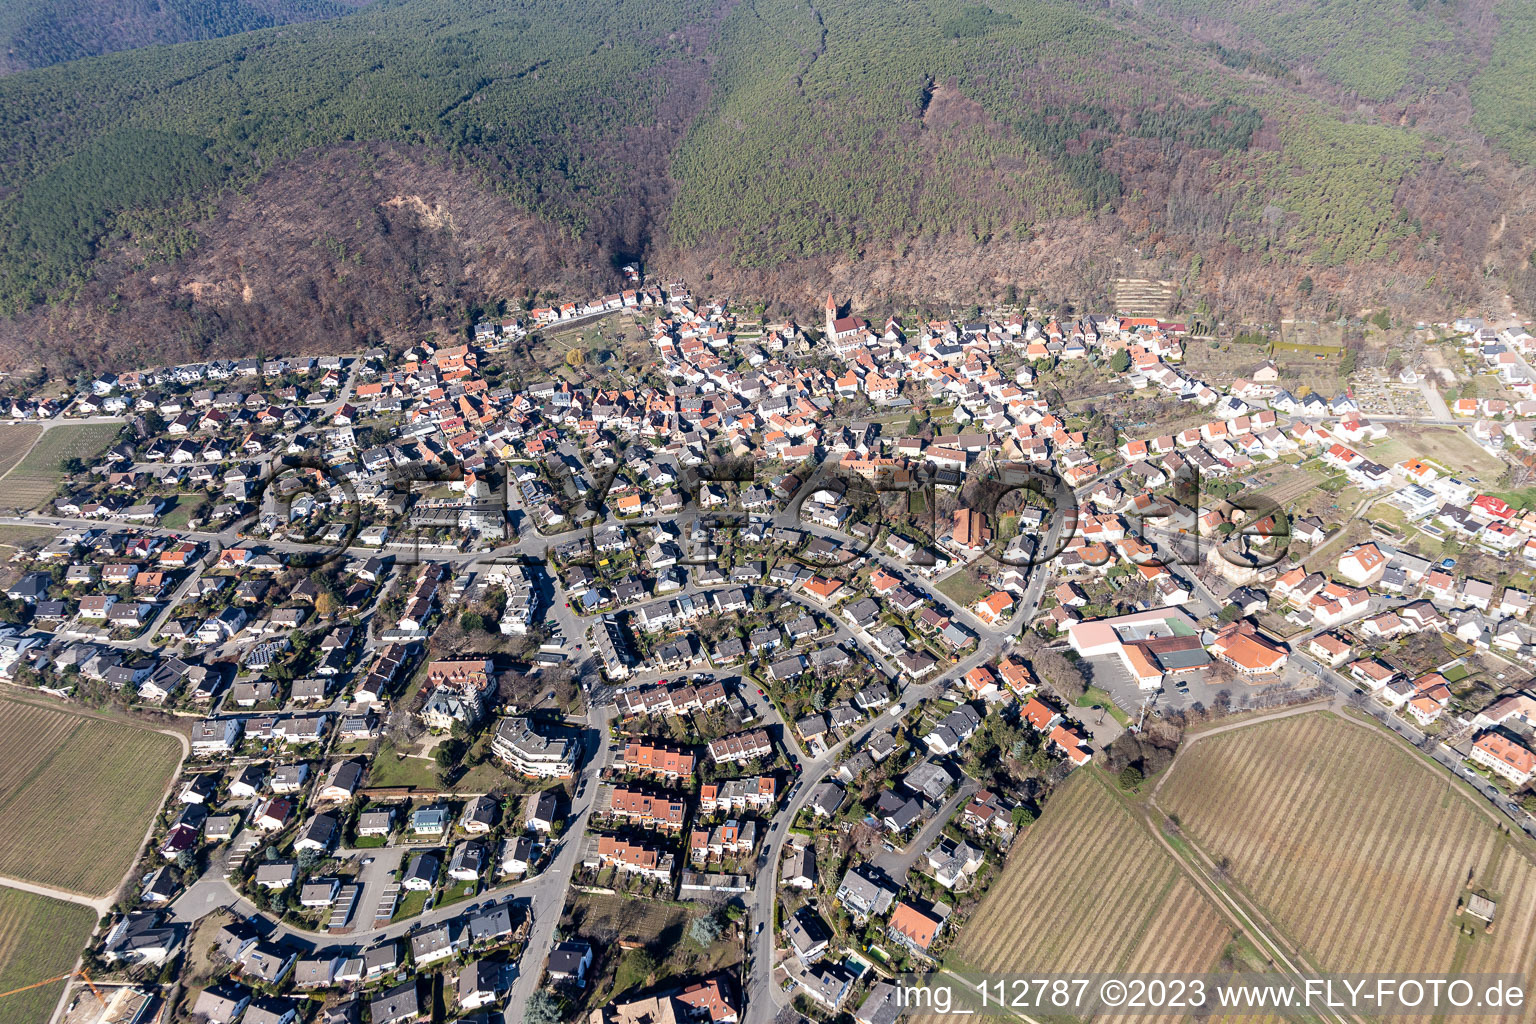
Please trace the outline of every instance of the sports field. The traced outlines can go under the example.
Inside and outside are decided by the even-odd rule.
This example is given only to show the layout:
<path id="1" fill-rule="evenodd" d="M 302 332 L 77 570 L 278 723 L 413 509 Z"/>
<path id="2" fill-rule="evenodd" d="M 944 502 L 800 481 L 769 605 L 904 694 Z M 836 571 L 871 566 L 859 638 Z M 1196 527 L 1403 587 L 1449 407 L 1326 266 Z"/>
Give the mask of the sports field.
<path id="1" fill-rule="evenodd" d="M 5 474 L 0 493 L 0 508 L 36 508 L 53 496 L 65 476 L 59 465 L 67 458 L 79 458 L 88 462 L 104 451 L 122 429 L 121 424 L 67 424 L 50 427 L 33 445 L 29 438 L 30 450 L 20 449 L 27 453 Z M 8 441 L 5 435 L 0 435 L 0 469 L 11 465 L 5 453 L 14 449 L 19 440 Z M 5 427 L 11 431 L 38 431 L 36 426 Z"/>
<path id="2" fill-rule="evenodd" d="M 1060 970 L 1079 972 L 1201 972 L 1213 967 L 1231 934 L 1223 919 L 1112 792 L 1100 772 L 1079 770 L 1047 803 L 1042 817 L 1015 841 L 1003 872 L 960 937 L 945 965 L 958 971 L 1020 973 Z"/>
<path id="3" fill-rule="evenodd" d="M 1178 817 L 1186 835 L 1209 854 L 1275 925 L 1322 969 L 1359 972 L 1424 971 L 1527 971 L 1536 957 L 1536 874 L 1529 843 L 1503 835 L 1483 807 L 1411 750 L 1372 729 L 1324 712 L 1260 723 L 1199 741 L 1182 751 L 1156 795 L 1157 805 Z M 1454 913 L 1469 883 L 1498 902 L 1497 919 L 1491 935 Z"/>
<path id="4" fill-rule="evenodd" d="M 130 866 L 179 760 L 180 746 L 173 737 L 127 724 L 83 716 L 18 699 L 0 699 L 0 874 L 92 896 L 112 893 Z"/>
<path id="5" fill-rule="evenodd" d="M 0 992 L 13 993 L 0 998 L 0 1024 L 37 1024 L 48 1020 L 58 1001 L 64 985 L 63 981 L 18 992 L 13 991 L 70 972 L 94 922 L 94 916 L 90 908 L 11 889 L 0 889 Z"/>

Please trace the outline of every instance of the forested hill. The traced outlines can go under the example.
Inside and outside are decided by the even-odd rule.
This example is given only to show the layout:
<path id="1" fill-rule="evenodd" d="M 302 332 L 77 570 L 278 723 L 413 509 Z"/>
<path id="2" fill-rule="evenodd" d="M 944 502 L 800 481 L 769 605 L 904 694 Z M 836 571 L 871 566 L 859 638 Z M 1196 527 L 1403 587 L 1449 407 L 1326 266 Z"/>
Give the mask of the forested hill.
<path id="1" fill-rule="evenodd" d="M 330 347 L 460 323 L 474 305 L 533 292 L 611 287 L 613 261 L 642 255 L 653 270 L 695 275 L 735 294 L 799 304 L 834 286 L 866 304 L 924 298 L 971 302 L 1012 286 L 1051 301 L 1104 302 L 1121 267 L 1178 281 L 1182 311 L 1193 317 L 1315 315 L 1373 306 L 1416 317 L 1485 301 L 1536 299 L 1536 213 L 1527 201 L 1536 149 L 1536 16 L 1524 0 L 764 0 L 381 0 L 348 16 L 65 63 L 0 78 L 0 309 L 0 358 L 81 364 L 210 349 Z M 160 0 L 155 12 L 193 11 L 237 29 L 251 10 L 277 19 L 325 14 L 337 0 Z M 91 0 L 53 0 L 47 11 L 82 11 Z"/>
<path id="2" fill-rule="evenodd" d="M 135 48 L 217 38 L 280 25 L 347 15 L 369 0 L 8 0 L 0 6 L 0 74 Z"/>

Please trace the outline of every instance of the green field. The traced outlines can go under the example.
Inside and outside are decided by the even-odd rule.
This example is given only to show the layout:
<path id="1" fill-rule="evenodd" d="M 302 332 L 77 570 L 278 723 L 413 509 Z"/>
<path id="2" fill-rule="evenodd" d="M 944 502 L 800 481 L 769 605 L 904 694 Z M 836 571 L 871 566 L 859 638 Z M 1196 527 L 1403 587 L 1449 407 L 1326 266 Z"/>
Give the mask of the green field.
<path id="1" fill-rule="evenodd" d="M 382 745 L 370 768 L 369 785 L 378 788 L 398 787 L 430 792 L 441 789 L 436 772 L 436 763 L 431 758 L 414 756 L 399 757 L 393 745 L 386 742 Z M 492 790 L 509 788 L 512 779 L 491 760 L 470 769 L 452 782 L 448 789 L 457 793 L 484 793 Z"/>
<path id="2" fill-rule="evenodd" d="M 5 477 L 0 507 L 37 508 L 53 496 L 65 477 L 60 464 L 67 458 L 79 458 L 88 462 L 104 451 L 122 429 L 119 424 L 73 424 L 54 426 L 47 430 L 26 455 Z"/>
<path id="3" fill-rule="evenodd" d="M 0 992 L 10 992 L 70 972 L 96 921 L 90 908 L 11 889 L 0 889 Z M 8 995 L 0 1000 L 0 1024 L 37 1024 L 49 1020 L 65 984 L 61 981 Z"/>
<path id="4" fill-rule="evenodd" d="M 0 525 L 0 544 L 12 547 L 27 547 L 36 546 L 53 538 L 61 531 L 55 527 L 40 527 L 9 525 Z"/>
<path id="5" fill-rule="evenodd" d="M 93 896 L 111 893 L 132 865 L 144 833 L 161 802 L 179 761 L 180 747 L 173 737 L 131 725 L 85 716 L 22 700 L 0 699 L 0 821 L 0 874 Z"/>
<path id="6" fill-rule="evenodd" d="M 180 496 L 175 499 L 175 504 L 160 518 L 160 525 L 166 529 L 175 530 L 187 530 L 189 521 L 205 512 L 210 503 L 191 496 Z"/>
<path id="7" fill-rule="evenodd" d="M 1076 707 L 1091 708 L 1096 705 L 1103 707 L 1122 727 L 1130 725 L 1130 718 L 1114 701 L 1108 692 L 1098 687 L 1089 686 L 1082 695 L 1075 701 Z"/>
<path id="8" fill-rule="evenodd" d="M 423 890 L 402 891 L 392 919 L 398 921 L 419 915 L 423 910 L 430 893 Z"/>
<path id="9" fill-rule="evenodd" d="M 973 578 L 969 569 L 961 568 L 936 585 L 936 589 L 960 606 L 968 609 L 977 602 L 988 596 L 993 591 L 990 587 L 978 582 Z"/>

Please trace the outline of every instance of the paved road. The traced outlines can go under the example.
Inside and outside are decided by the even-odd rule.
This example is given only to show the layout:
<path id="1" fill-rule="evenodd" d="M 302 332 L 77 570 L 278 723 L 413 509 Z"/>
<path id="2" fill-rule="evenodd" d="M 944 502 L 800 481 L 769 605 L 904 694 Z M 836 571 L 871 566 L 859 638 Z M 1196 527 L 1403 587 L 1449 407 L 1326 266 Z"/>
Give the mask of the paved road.
<path id="1" fill-rule="evenodd" d="M 776 937 L 773 923 L 778 884 L 778 871 L 787 839 L 787 827 L 808 804 L 813 788 L 829 776 L 845 750 L 856 749 L 867 741 L 872 734 L 890 727 L 892 719 L 883 714 L 865 725 L 856 733 L 834 745 L 818 758 L 803 761 L 801 779 L 793 795 L 773 818 L 764 847 L 764 864 L 749 902 L 751 918 L 764 926 L 749 942 L 750 972 L 745 984 L 747 1005 L 743 1024 L 767 1024 L 789 1000 L 772 982 Z M 942 692 L 948 684 L 973 668 L 995 658 L 1008 642 L 1003 637 L 989 637 L 982 642 L 977 652 L 936 679 L 909 687 L 900 697 L 911 707 Z"/>
<path id="2" fill-rule="evenodd" d="M 844 750 L 861 746 L 874 732 L 890 727 L 889 716 L 880 716 L 821 756 L 804 762 L 799 788 L 775 816 L 765 844 L 765 863 L 749 901 L 752 918 L 763 926 L 749 942 L 749 973 L 745 983 L 747 1005 L 742 1024 L 768 1024 L 789 999 L 772 980 L 776 942 L 773 924 L 780 865 L 787 836 L 787 827 L 808 803 L 813 788 L 829 776 Z M 912 686 L 896 697 L 911 707 L 942 692 L 949 684 L 977 666 L 994 660 L 1011 646 L 1014 637 L 1025 630 L 1036 615 L 1051 572 L 1049 563 L 1030 568 L 1023 595 L 1011 624 L 995 630 L 976 624 L 980 640 L 976 653 L 930 682 Z M 1051 553 L 1062 539 L 1064 516 L 1053 516 L 1040 552 Z M 1081 498 L 1098 485 L 1125 472 L 1124 466 L 1081 487 L 1071 496 Z M 928 827 L 941 828 L 954 806 L 948 806 Z M 915 839 L 910 848 L 916 851 L 913 860 L 927 849 Z M 954 606 L 947 598 L 940 597 L 946 605 Z M 950 804 L 958 806 L 959 795 Z M 910 579 L 910 571 L 901 573 Z"/>
<path id="3" fill-rule="evenodd" d="M 916 836 L 901 850 L 883 852 L 874 858 L 874 863 L 895 881 L 905 884 L 908 873 L 914 864 L 933 846 L 946 823 L 966 800 L 979 789 L 979 782 L 966 776 L 955 794 L 950 796 L 925 824 Z"/>
<path id="4" fill-rule="evenodd" d="M 609 724 L 613 710 L 605 709 L 589 716 L 589 743 L 595 743 L 595 750 L 589 750 L 589 759 L 581 774 L 583 795 L 574 801 L 567 818 L 567 825 L 552 862 L 540 878 L 529 883 L 533 921 L 530 935 L 506 1004 L 517 1017 L 536 991 L 555 940 L 555 932 L 567 897 L 571 878 L 581 854 L 587 822 L 594 808 L 599 789 L 598 778 L 610 762 Z"/>
<path id="5" fill-rule="evenodd" d="M 586 739 L 589 746 L 596 741 L 597 748 L 580 774 L 587 784 L 584 796 L 575 803 L 568 817 L 568 827 L 548 867 L 534 878 L 488 888 L 469 903 L 513 897 L 530 900 L 535 923 L 528 949 L 547 957 L 548 948 L 536 942 L 542 934 L 552 946 L 553 932 L 580 849 L 580 840 L 596 794 L 596 779 L 607 763 L 607 723 L 612 712 L 601 712 L 591 718 Z M 362 948 L 462 915 L 468 903 L 459 902 L 377 928 L 370 927 L 380 885 L 370 880 L 354 912 L 355 930 L 339 935 L 303 930 L 269 919 L 270 935 L 302 948 L 338 944 Z M 195 922 L 215 910 L 229 908 L 244 916 L 265 916 L 223 878 L 223 857 L 215 858 L 203 875 L 170 905 L 172 920 L 185 923 Z M 376 850 L 350 851 L 359 856 L 377 856 L 380 869 L 388 869 L 388 858 L 408 855 L 414 847 L 404 845 Z M 541 908 L 548 925 L 541 923 Z"/>
<path id="6" fill-rule="evenodd" d="M 107 913 L 115 900 L 115 894 L 93 898 L 66 890 L 6 876 L 0 876 L 0 886 L 79 905 L 89 907 L 99 915 Z"/>
<path id="7" fill-rule="evenodd" d="M 1427 405 L 1438 420 L 1443 421 L 1452 420 L 1452 414 L 1438 388 L 1434 386 L 1427 376 L 1420 380 L 1418 387 Z M 1536 374 L 1531 374 L 1531 379 L 1536 379 Z"/>
<path id="8" fill-rule="evenodd" d="M 154 647 L 153 638 L 157 636 L 207 567 L 217 562 L 220 553 L 223 549 L 221 544 L 215 541 L 215 546 L 197 563 L 166 601 L 160 612 L 155 616 L 148 628 L 144 630 L 138 639 L 129 642 L 129 645 L 142 650 L 149 650 Z"/>

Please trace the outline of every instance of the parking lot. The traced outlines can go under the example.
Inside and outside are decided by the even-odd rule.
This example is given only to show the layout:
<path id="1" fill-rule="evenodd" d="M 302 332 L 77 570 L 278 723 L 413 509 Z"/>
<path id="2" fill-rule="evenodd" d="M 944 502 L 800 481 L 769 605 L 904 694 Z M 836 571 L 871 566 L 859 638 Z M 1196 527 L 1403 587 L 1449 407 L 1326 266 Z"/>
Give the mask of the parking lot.
<path id="1" fill-rule="evenodd" d="M 1212 684 L 1207 677 L 1214 678 L 1214 672 L 1191 673 L 1165 683 L 1162 692 L 1141 689 L 1116 655 L 1089 659 L 1086 663 L 1091 667 L 1093 683 L 1110 694 L 1116 705 L 1133 718 L 1138 714 L 1143 703 L 1152 698 L 1152 709 L 1165 712 L 1187 710 L 1198 704 L 1206 708 L 1213 707 L 1216 692 L 1224 688 L 1228 689 L 1234 707 L 1244 706 L 1247 696 L 1261 689 L 1243 684 Z M 1187 687 L 1187 693 L 1180 685 Z"/>

